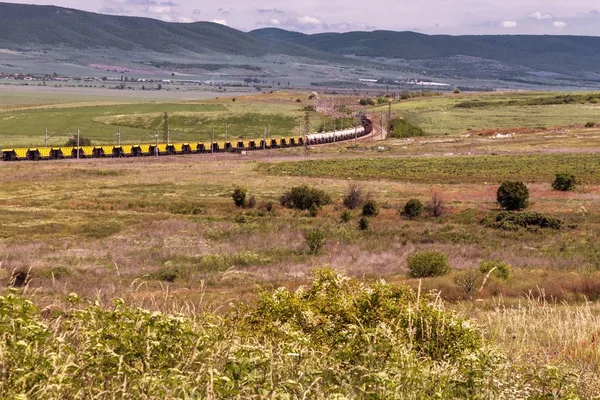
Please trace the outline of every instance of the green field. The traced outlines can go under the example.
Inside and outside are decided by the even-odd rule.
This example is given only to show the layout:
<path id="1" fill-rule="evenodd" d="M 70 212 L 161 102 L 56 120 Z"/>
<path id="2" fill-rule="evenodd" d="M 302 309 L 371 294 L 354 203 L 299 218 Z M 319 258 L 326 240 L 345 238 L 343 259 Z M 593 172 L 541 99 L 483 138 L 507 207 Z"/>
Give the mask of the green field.
<path id="1" fill-rule="evenodd" d="M 539 98 L 547 98 L 557 95 L 553 93 L 512 93 L 510 94 L 493 94 L 448 96 L 417 99 L 393 104 L 392 109 L 395 114 L 422 128 L 430 135 L 459 134 L 471 130 L 503 129 L 524 127 L 529 128 L 564 126 L 576 124 L 582 125 L 588 122 L 600 122 L 600 104 L 572 104 L 535 106 L 507 105 L 506 102 L 520 100 L 524 101 Z M 488 107 L 466 109 L 454 107 L 460 103 L 474 100 L 483 101 L 491 103 Z M 381 112 L 387 111 L 386 107 L 378 107 L 374 109 Z"/>
<path id="2" fill-rule="evenodd" d="M 600 156 L 595 154 L 585 155 L 561 155 L 486 156 L 458 157 L 435 157 L 381 158 L 329 160 L 317 160 L 271 164 L 263 164 L 260 168 L 271 174 L 299 176 L 358 179 L 362 180 L 377 179 L 389 179 L 408 182 L 441 183 L 453 184 L 462 183 L 485 182 L 496 183 L 505 180 L 518 179 L 530 182 L 550 182 L 559 171 L 576 175 L 582 183 L 600 184 Z"/>

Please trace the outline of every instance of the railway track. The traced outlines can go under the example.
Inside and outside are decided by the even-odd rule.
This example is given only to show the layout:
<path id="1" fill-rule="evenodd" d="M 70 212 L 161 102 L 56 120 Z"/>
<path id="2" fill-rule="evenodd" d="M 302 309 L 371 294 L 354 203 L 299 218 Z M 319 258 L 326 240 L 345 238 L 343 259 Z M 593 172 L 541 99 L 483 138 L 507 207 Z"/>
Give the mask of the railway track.
<path id="1" fill-rule="evenodd" d="M 305 136 L 300 136 L 266 139 L 212 142 L 208 143 L 200 142 L 190 142 L 166 144 L 154 144 L 91 146 L 70 147 L 18 148 L 12 148 L 2 149 L 2 161 L 18 161 L 27 160 L 31 161 L 88 158 L 109 158 L 155 156 L 179 155 L 184 154 L 207 154 L 219 152 L 236 152 L 274 149 L 340 142 L 359 138 L 370 134 L 373 130 L 373 122 L 366 118 L 361 118 L 361 126 L 339 131 L 309 134 Z"/>

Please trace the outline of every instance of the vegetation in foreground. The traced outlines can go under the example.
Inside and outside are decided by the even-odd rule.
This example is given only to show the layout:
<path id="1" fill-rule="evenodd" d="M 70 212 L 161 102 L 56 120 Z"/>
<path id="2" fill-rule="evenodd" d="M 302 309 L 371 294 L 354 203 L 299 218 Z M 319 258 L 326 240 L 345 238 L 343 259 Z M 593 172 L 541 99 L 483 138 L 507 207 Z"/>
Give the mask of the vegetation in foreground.
<path id="1" fill-rule="evenodd" d="M 184 398 L 195 397 L 218 398 L 383 398 L 406 399 L 414 398 L 497 399 L 534 398 L 572 399 L 586 394 L 582 376 L 565 374 L 548 367 L 532 368 L 513 363 L 486 342 L 472 323 L 445 309 L 438 297 L 381 282 L 369 286 L 349 279 L 330 270 L 318 270 L 313 282 L 294 291 L 283 289 L 263 293 L 255 306 L 240 305 L 228 315 L 169 315 L 128 307 L 118 298 L 112 308 L 82 303 L 74 293 L 69 296 L 69 306 L 42 313 L 30 300 L 15 293 L 8 293 L 0 297 L 0 377 L 0 392 L 8 398 Z"/>

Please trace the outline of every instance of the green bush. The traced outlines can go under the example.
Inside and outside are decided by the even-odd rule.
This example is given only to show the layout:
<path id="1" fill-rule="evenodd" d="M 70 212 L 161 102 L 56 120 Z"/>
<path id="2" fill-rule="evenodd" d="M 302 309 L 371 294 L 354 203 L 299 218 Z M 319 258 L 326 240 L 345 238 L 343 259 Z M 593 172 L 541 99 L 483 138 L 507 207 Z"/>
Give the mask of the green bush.
<path id="1" fill-rule="evenodd" d="M 420 200 L 416 199 L 410 199 L 405 205 L 401 213 L 404 217 L 405 216 L 410 219 L 414 219 L 421 216 L 424 209 L 424 205 Z"/>
<path id="2" fill-rule="evenodd" d="M 576 179 L 574 175 L 564 173 L 560 173 L 556 175 L 554 182 L 553 181 L 552 185 L 553 190 L 558 191 L 571 191 L 575 189 L 576 183 Z"/>
<path id="3" fill-rule="evenodd" d="M 586 128 L 592 128 L 596 126 L 596 123 L 594 122 L 587 122 L 585 125 Z"/>
<path id="4" fill-rule="evenodd" d="M 362 98 L 364 99 L 360 99 L 359 104 L 362 106 L 367 106 L 367 105 L 371 106 L 375 105 L 375 101 L 371 98 Z"/>
<path id="5" fill-rule="evenodd" d="M 305 240 L 309 250 L 309 253 L 315 255 L 320 253 L 324 246 L 326 241 L 324 231 L 320 229 L 313 229 L 304 233 Z"/>
<path id="6" fill-rule="evenodd" d="M 320 208 L 323 206 L 331 203 L 331 197 L 325 192 L 319 189 L 313 188 L 306 185 L 295 187 L 292 188 L 281 196 L 280 201 L 281 205 L 287 208 L 302 210 L 309 210 L 314 206 Z"/>
<path id="7" fill-rule="evenodd" d="M 79 141 L 79 146 L 90 146 L 93 144 L 92 143 L 91 139 L 84 137 L 80 136 Z M 65 146 L 70 147 L 76 147 L 78 143 L 77 142 L 77 138 L 78 137 L 74 136 L 73 137 L 69 137 L 69 138 L 65 144 Z"/>
<path id="8" fill-rule="evenodd" d="M 367 218 L 363 217 L 359 220 L 359 228 L 361 231 L 365 231 L 369 230 L 370 224 L 369 220 Z"/>
<path id="9" fill-rule="evenodd" d="M 379 213 L 379 206 L 376 200 L 372 199 L 369 199 L 364 203 L 362 212 L 362 216 L 367 217 L 373 217 L 378 215 Z"/>
<path id="10" fill-rule="evenodd" d="M 352 213 L 348 210 L 344 210 L 341 214 L 340 218 L 343 223 L 345 223 L 349 222 L 352 218 Z"/>
<path id="11" fill-rule="evenodd" d="M 414 278 L 421 278 L 439 276 L 447 275 L 450 271 L 450 266 L 448 262 L 447 257 L 444 253 L 433 251 L 416 253 L 408 257 L 408 261 L 409 277 Z"/>
<path id="12" fill-rule="evenodd" d="M 523 210 L 528 207 L 529 192 L 528 188 L 523 182 L 517 181 L 504 181 L 497 190 L 497 201 L 500 205 L 500 206 L 509 211 Z"/>
<path id="13" fill-rule="evenodd" d="M 561 219 L 553 217 L 549 217 L 539 213 L 529 212 L 515 212 L 506 211 L 496 214 L 492 214 L 483 218 L 482 222 L 485 226 L 510 231 L 515 231 L 524 228 L 534 227 L 541 228 L 549 228 L 558 230 L 562 227 L 563 223 Z"/>
<path id="14" fill-rule="evenodd" d="M 402 118 L 397 118 L 392 119 L 390 123 L 390 128 L 389 135 L 393 138 L 407 138 L 423 136 L 426 134 L 423 129 L 412 124 Z"/>
<path id="15" fill-rule="evenodd" d="M 509 279 L 511 272 L 511 266 L 501 261 L 482 261 L 480 265 L 479 269 L 483 274 L 487 274 L 493 271 L 492 275 L 504 280 Z"/>
<path id="16" fill-rule="evenodd" d="M 247 202 L 246 198 L 247 196 L 247 189 L 242 187 L 236 187 L 233 192 L 232 197 L 233 200 L 236 207 L 241 208 L 246 206 Z"/>

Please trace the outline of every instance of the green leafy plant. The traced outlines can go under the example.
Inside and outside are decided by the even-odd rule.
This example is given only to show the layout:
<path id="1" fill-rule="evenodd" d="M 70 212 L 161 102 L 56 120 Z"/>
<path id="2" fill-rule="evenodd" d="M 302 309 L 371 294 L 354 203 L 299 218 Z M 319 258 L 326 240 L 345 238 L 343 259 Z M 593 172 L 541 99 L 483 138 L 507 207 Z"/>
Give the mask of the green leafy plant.
<path id="1" fill-rule="evenodd" d="M 325 234 L 323 230 L 319 229 L 312 229 L 304 233 L 304 237 L 309 250 L 309 253 L 315 255 L 320 253 L 324 246 L 326 242 Z"/>
<path id="2" fill-rule="evenodd" d="M 343 211 L 342 212 L 340 218 L 343 223 L 345 223 L 349 222 L 352 218 L 352 214 L 349 210 L 345 210 Z"/>
<path id="3" fill-rule="evenodd" d="M 519 212 L 505 211 L 497 214 L 492 214 L 485 217 L 482 220 L 483 225 L 493 228 L 511 231 L 515 231 L 524 228 L 532 227 L 556 229 L 561 229 L 563 222 L 561 219 L 553 217 L 549 217 L 539 213 L 529 212 Z"/>
<path id="4" fill-rule="evenodd" d="M 481 262 L 479 269 L 483 274 L 487 274 L 491 272 L 493 276 L 505 280 L 509 279 L 511 272 L 511 267 L 507 264 L 502 261 L 485 261 L 485 260 Z"/>
<path id="5" fill-rule="evenodd" d="M 367 218 L 363 217 L 359 220 L 359 225 L 358 223 L 359 228 L 361 231 L 365 231 L 369 230 L 370 226 L 370 222 Z"/>
<path id="6" fill-rule="evenodd" d="M 414 278 L 421 278 L 447 275 L 451 269 L 446 256 L 444 253 L 433 251 L 416 253 L 408 257 L 408 261 L 409 277 Z"/>

